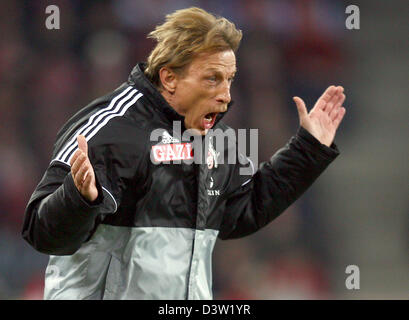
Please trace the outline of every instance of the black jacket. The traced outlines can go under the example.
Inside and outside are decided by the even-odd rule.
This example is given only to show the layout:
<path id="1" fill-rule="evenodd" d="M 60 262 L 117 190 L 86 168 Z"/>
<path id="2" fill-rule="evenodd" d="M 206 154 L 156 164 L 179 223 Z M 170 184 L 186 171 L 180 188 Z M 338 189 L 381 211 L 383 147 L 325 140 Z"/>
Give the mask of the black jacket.
<path id="1" fill-rule="evenodd" d="M 127 82 L 111 93 L 94 101 L 74 115 L 58 133 L 51 162 L 43 177 L 30 199 L 26 209 L 22 235 L 36 250 L 50 255 L 49 266 L 58 271 L 47 274 L 45 293 L 46 299 L 186 299 L 212 298 L 211 255 L 216 238 L 226 239 L 243 237 L 257 231 L 278 216 L 307 189 L 339 153 L 334 143 L 330 148 L 322 144 L 300 126 L 294 137 L 267 162 L 261 164 L 252 176 L 240 175 L 239 168 L 250 165 L 220 163 L 221 159 L 206 148 L 200 151 L 204 164 L 167 163 L 151 161 L 180 146 L 182 159 L 200 153 L 191 146 L 191 140 L 185 141 L 173 131 L 173 121 L 182 121 L 181 130 L 184 131 L 183 118 L 172 109 L 143 73 L 144 64 L 139 64 L 133 70 Z M 70 171 L 69 160 L 77 148 L 76 137 L 82 133 L 88 141 L 89 157 L 95 171 L 99 196 L 93 204 L 88 203 L 76 189 Z M 159 128 L 163 133 L 160 141 L 150 141 L 151 133 Z M 220 113 L 214 128 L 220 128 L 224 132 L 229 128 L 221 120 Z"/>

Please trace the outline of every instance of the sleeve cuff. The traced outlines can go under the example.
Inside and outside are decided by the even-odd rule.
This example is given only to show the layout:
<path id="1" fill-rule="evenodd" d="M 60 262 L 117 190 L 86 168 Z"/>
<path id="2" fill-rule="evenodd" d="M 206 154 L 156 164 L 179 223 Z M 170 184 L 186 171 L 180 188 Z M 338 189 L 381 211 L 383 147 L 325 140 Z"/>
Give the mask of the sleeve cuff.
<path id="1" fill-rule="evenodd" d="M 64 181 L 64 188 L 69 198 L 72 203 L 72 207 L 79 211 L 87 211 L 85 212 L 94 211 L 98 211 L 98 210 L 103 202 L 103 195 L 102 190 L 97 182 L 98 194 L 99 192 L 97 199 L 91 203 L 84 198 L 81 194 L 76 187 L 72 177 L 71 173 L 68 173 Z"/>
<path id="2" fill-rule="evenodd" d="M 317 139 L 304 128 L 300 126 L 297 132 L 297 135 L 303 143 L 304 144 L 311 150 L 319 153 L 325 157 L 325 158 L 332 159 L 336 158 L 340 153 L 335 143 L 333 142 L 330 147 L 320 143 Z"/>
<path id="3" fill-rule="evenodd" d="M 108 188 L 108 183 L 107 185 L 106 180 L 97 167 L 94 169 L 97 188 L 99 193 L 97 198 L 96 200 L 97 202 L 99 197 L 101 199 L 100 200 L 103 204 L 101 213 L 106 214 L 111 214 L 116 212 L 118 208 L 117 200 L 114 198 L 113 193 L 109 192 L 107 188 Z M 106 187 L 104 189 L 103 185 Z M 105 181 L 105 185 L 104 185 L 104 181 Z"/>

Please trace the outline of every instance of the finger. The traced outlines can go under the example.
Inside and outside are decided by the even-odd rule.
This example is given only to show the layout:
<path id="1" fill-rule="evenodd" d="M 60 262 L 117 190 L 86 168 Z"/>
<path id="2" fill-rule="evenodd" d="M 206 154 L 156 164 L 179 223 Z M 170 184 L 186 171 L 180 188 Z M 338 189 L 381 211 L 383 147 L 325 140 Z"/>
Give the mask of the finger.
<path id="1" fill-rule="evenodd" d="M 76 137 L 78 138 L 77 139 L 78 147 L 81 151 L 83 151 L 86 156 L 88 156 L 88 147 L 87 142 L 84 136 L 80 135 Z"/>
<path id="2" fill-rule="evenodd" d="M 89 170 L 87 170 L 84 177 L 83 184 L 83 186 L 82 184 L 84 190 L 89 190 L 91 186 L 91 184 L 93 180 L 92 174 L 91 174 Z"/>
<path id="3" fill-rule="evenodd" d="M 335 129 L 337 129 L 341 122 L 344 117 L 344 116 L 346 112 L 346 110 L 343 106 L 338 113 L 334 121 L 333 122 L 333 123 L 335 127 Z"/>
<path id="4" fill-rule="evenodd" d="M 72 168 L 73 164 L 82 153 L 82 151 L 78 149 L 77 151 L 76 149 L 76 151 L 72 157 L 70 161 L 70 165 Z"/>
<path id="5" fill-rule="evenodd" d="M 314 108 L 321 109 L 323 110 L 325 107 L 327 102 L 330 101 L 336 90 L 336 87 L 332 85 L 327 88 L 317 101 L 316 106 L 315 104 Z"/>
<path id="6" fill-rule="evenodd" d="M 85 181 L 89 175 L 90 171 L 91 170 L 87 170 L 84 176 L 83 181 Z"/>
<path id="7" fill-rule="evenodd" d="M 304 102 L 301 98 L 297 97 L 293 97 L 293 99 L 297 107 L 298 113 L 300 120 L 309 114 L 308 113 L 308 112 Z"/>
<path id="8" fill-rule="evenodd" d="M 322 110 L 328 113 L 331 112 L 331 111 L 336 103 L 339 99 L 339 95 L 341 94 L 341 89 L 338 87 L 337 86 L 333 95 L 329 101 L 326 104 L 323 108 Z"/>
<path id="9" fill-rule="evenodd" d="M 78 171 L 82 165 L 86 160 L 86 159 L 85 155 L 81 152 L 81 153 L 77 158 L 71 167 L 71 172 L 72 172 L 74 176 L 78 173 Z"/>
<path id="10" fill-rule="evenodd" d="M 342 94 L 341 92 L 340 97 L 337 103 L 336 104 L 337 109 L 338 107 L 342 106 L 342 105 L 344 102 L 346 98 L 346 96 L 343 92 Z"/>
<path id="11" fill-rule="evenodd" d="M 319 99 L 321 99 L 325 101 L 326 102 L 330 101 L 330 100 L 335 93 L 337 88 L 336 86 L 332 85 L 327 88 Z"/>
<path id="12" fill-rule="evenodd" d="M 338 93 L 337 91 L 337 93 L 334 97 L 329 103 L 329 105 L 325 108 L 325 112 L 329 113 L 328 114 L 328 116 L 331 116 L 331 113 L 336 112 L 336 108 L 340 107 L 340 103 L 342 99 L 342 93 Z"/>
<path id="13" fill-rule="evenodd" d="M 336 103 L 333 108 L 329 114 L 330 119 L 333 121 L 334 121 L 337 115 L 341 108 L 343 103 L 345 100 L 346 96 L 343 94 L 342 93 L 339 99 Z"/>
<path id="14" fill-rule="evenodd" d="M 89 166 L 84 162 L 80 168 L 75 176 L 75 181 L 76 185 L 80 186 L 84 186 L 83 185 L 85 178 L 86 173 L 89 169 Z"/>

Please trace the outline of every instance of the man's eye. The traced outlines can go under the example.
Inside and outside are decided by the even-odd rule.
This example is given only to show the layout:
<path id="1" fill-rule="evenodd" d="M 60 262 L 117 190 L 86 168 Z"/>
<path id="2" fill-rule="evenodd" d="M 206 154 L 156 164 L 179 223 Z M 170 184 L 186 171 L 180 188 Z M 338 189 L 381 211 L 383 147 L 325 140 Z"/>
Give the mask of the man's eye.
<path id="1" fill-rule="evenodd" d="M 216 77 L 217 76 L 210 76 L 212 77 L 208 77 L 208 81 L 209 80 L 213 82 L 215 82 L 217 80 Z"/>

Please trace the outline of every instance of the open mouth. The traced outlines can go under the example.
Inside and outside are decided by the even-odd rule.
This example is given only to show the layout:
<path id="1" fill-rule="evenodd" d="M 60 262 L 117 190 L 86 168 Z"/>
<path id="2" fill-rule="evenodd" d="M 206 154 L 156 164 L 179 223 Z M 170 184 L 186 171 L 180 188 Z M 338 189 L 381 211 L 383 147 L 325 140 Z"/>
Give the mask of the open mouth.
<path id="1" fill-rule="evenodd" d="M 203 120 L 203 126 L 205 129 L 209 129 L 213 127 L 214 124 L 218 113 L 209 113 L 207 114 L 206 114 Z"/>

